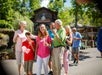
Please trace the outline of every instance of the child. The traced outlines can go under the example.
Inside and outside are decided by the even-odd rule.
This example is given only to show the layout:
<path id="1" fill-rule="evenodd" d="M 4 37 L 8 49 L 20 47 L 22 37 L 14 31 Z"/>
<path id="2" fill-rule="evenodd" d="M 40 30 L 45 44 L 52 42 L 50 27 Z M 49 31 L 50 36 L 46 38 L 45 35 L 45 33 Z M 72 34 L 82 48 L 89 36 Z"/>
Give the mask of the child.
<path id="1" fill-rule="evenodd" d="M 35 45 L 35 44 L 33 40 L 31 38 L 31 34 L 28 32 L 25 33 L 25 34 L 27 38 L 22 44 L 22 49 L 24 53 L 24 69 L 26 73 L 26 75 L 32 75 L 32 69 L 33 65 L 34 55 L 35 49 L 34 51 Z"/>

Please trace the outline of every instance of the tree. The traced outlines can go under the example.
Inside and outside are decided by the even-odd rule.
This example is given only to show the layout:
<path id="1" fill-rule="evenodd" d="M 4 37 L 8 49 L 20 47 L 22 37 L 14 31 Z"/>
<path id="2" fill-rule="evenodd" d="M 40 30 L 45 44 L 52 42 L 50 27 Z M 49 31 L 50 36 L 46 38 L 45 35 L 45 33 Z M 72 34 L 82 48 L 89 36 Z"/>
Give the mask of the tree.
<path id="1" fill-rule="evenodd" d="M 85 25 L 96 25 L 100 26 L 102 22 L 100 20 L 102 16 L 99 10 L 97 9 L 96 8 L 96 4 L 92 2 L 90 2 L 82 4 L 80 3 L 81 4 L 77 4 L 76 0 L 73 0 L 71 1 L 73 9 L 72 7 L 71 12 L 74 16 L 76 13 L 77 17 L 77 20 L 78 22 L 83 24 L 83 25 L 87 24 Z"/>
<path id="2" fill-rule="evenodd" d="M 26 20 L 28 24 L 28 25 L 27 29 L 32 32 L 33 30 L 32 31 L 33 27 L 32 28 L 33 24 L 30 19 L 31 15 L 32 14 L 30 14 L 32 10 L 32 13 L 35 8 L 36 7 L 37 9 L 38 5 L 40 5 L 39 1 L 41 0 L 35 0 L 37 1 L 33 0 L 21 0 L 23 1 L 19 0 L 0 0 L 0 20 L 3 20 L 3 23 L 5 22 L 6 27 L 10 27 L 6 25 L 10 25 L 15 29 L 17 29 L 18 23 L 20 20 Z M 30 1 L 33 1 L 30 3 L 35 3 L 31 5 L 30 4 L 29 5 Z M 34 6 L 32 5 L 36 5 Z M 1 24 L 3 25 L 5 24 Z M 37 5 L 37 8 L 36 6 Z"/>
<path id="3" fill-rule="evenodd" d="M 10 21 L 12 19 L 13 13 L 13 8 L 12 10 L 13 5 L 13 1 L 11 0 L 0 0 L 0 19 L 2 19 Z"/>
<path id="4" fill-rule="evenodd" d="M 74 19 L 73 17 L 74 16 L 70 14 L 70 8 L 64 6 L 64 2 L 65 4 L 66 0 L 50 0 L 50 4 L 49 4 L 48 8 L 54 11 L 57 11 L 58 13 L 58 18 L 62 20 L 63 22 L 63 26 L 66 25 L 70 25 L 70 23 L 72 23 Z"/>
<path id="5" fill-rule="evenodd" d="M 29 4 L 30 12 L 30 16 L 34 15 L 34 10 L 35 10 L 41 7 L 40 4 L 40 0 L 29 0 Z"/>
<path id="6" fill-rule="evenodd" d="M 63 27 L 65 25 L 69 25 L 73 22 L 74 18 L 73 15 L 70 15 L 70 9 L 69 9 L 65 7 L 64 6 L 63 11 L 62 9 L 58 15 L 58 19 L 59 17 L 62 21 L 63 23 Z"/>
<path id="7" fill-rule="evenodd" d="M 63 3 L 63 0 L 51 0 L 49 4 L 48 8 L 54 11 L 56 11 L 60 12 L 62 9 L 64 5 L 65 0 L 64 1 Z"/>
<path id="8" fill-rule="evenodd" d="M 12 20 L 12 25 L 14 28 L 14 30 L 17 30 L 19 27 L 19 23 L 21 20 L 25 20 L 27 23 L 27 28 L 26 26 L 27 30 L 30 30 L 28 31 L 33 32 L 33 23 L 27 16 L 23 16 L 19 13 L 21 12 L 15 12 L 14 15 L 13 22 Z"/>

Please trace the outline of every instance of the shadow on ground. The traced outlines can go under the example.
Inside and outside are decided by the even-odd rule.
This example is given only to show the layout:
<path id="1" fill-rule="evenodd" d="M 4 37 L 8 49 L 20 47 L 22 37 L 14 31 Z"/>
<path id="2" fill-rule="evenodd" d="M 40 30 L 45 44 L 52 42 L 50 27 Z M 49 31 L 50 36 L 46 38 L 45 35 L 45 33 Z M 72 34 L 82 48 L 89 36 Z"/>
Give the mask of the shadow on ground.
<path id="1" fill-rule="evenodd" d="M 79 54 L 79 61 L 82 61 L 86 59 L 91 58 L 89 55 L 87 55 L 89 52 L 80 51 Z M 70 67 L 75 66 L 77 66 L 79 64 L 75 65 L 74 63 L 70 63 L 69 65 Z M 74 58 L 72 56 L 72 61 L 74 61 Z"/>
<path id="2" fill-rule="evenodd" d="M 92 58 L 88 55 L 86 55 L 90 53 L 88 52 L 80 51 L 79 59 L 80 61 L 84 60 L 88 58 Z"/>
<path id="3" fill-rule="evenodd" d="M 102 58 L 101 56 L 96 56 L 96 58 Z"/>

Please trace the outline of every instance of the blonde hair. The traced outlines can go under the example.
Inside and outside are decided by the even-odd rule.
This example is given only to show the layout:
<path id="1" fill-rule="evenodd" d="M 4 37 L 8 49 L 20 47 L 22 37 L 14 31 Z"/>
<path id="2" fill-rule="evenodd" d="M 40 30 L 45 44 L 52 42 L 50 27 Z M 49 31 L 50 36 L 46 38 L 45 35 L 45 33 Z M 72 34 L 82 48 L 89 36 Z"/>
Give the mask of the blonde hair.
<path id="1" fill-rule="evenodd" d="M 70 26 L 68 25 L 63 28 L 67 29 L 69 34 L 73 33 L 72 32 L 72 30 Z"/>
<path id="2" fill-rule="evenodd" d="M 25 21 L 20 21 L 19 23 L 20 27 L 22 25 L 26 26 L 27 22 Z"/>
<path id="3" fill-rule="evenodd" d="M 19 27 L 18 27 L 20 30 L 21 26 L 25 26 L 26 28 L 27 22 L 25 21 L 20 21 L 19 23 Z"/>
<path id="4" fill-rule="evenodd" d="M 47 30 L 45 24 L 40 24 L 39 28 L 38 35 L 41 39 L 49 35 Z M 43 34 L 40 30 L 41 25 L 42 27 L 43 25 L 45 29 L 44 34 L 43 36 Z"/>

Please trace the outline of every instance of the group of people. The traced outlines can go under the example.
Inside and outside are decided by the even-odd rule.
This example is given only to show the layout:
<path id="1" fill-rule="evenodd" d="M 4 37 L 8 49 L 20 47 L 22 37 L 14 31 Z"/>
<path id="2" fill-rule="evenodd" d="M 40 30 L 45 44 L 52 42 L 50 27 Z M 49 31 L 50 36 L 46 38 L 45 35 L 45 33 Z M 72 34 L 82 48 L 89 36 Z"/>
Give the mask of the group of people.
<path id="1" fill-rule="evenodd" d="M 70 26 L 67 26 L 63 27 L 62 21 L 59 19 L 55 20 L 55 22 L 51 22 L 50 27 L 50 28 L 48 31 L 45 24 L 40 24 L 39 26 L 38 35 L 34 35 L 29 32 L 30 31 L 25 30 L 26 25 L 26 21 L 22 21 L 19 23 L 20 27 L 20 29 L 16 30 L 13 39 L 13 41 L 15 45 L 15 53 L 18 66 L 19 75 L 21 75 L 21 68 L 23 67 L 25 72 L 26 72 L 26 75 L 32 75 L 33 60 L 36 59 L 37 61 L 37 75 L 41 75 L 42 66 L 43 64 L 44 70 L 44 75 L 52 74 L 55 75 L 61 75 L 62 61 L 63 61 L 64 68 L 65 72 L 65 75 L 68 75 L 68 57 L 69 47 L 72 47 L 72 53 L 74 60 L 74 62 L 72 63 L 78 64 L 78 56 L 81 44 L 81 42 L 82 38 L 80 33 L 78 32 L 77 32 L 76 28 L 71 29 Z M 33 40 L 31 39 L 35 39 L 35 41 Z M 49 71 L 50 68 L 50 73 Z M 49 70 L 48 68 L 49 66 Z M 23 66 L 22 65 L 23 63 Z"/>

